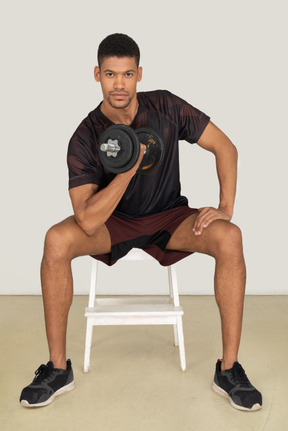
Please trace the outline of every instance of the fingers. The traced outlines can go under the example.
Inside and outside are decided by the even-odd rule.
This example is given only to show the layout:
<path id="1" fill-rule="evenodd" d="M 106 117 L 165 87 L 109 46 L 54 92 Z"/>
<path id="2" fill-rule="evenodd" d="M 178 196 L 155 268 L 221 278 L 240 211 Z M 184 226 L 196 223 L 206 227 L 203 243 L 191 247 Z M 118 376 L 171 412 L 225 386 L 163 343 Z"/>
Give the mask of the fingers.
<path id="1" fill-rule="evenodd" d="M 230 217 L 229 216 L 218 209 L 211 207 L 205 207 L 199 209 L 199 213 L 195 221 L 194 228 L 193 226 L 193 231 L 196 235 L 200 235 L 202 234 L 204 229 L 205 229 L 214 221 L 220 219 L 229 221 Z"/>
<path id="2" fill-rule="evenodd" d="M 143 159 L 144 155 L 146 151 L 146 146 L 144 144 L 140 143 L 140 151 L 138 159 L 136 164 L 137 168 L 137 170 L 140 165 Z"/>
<path id="3" fill-rule="evenodd" d="M 134 166 L 131 168 L 130 172 L 133 172 L 133 176 L 134 175 L 136 174 L 139 167 L 142 161 L 146 150 L 146 146 L 144 144 L 140 143 L 140 151 L 138 159 Z"/>
<path id="4" fill-rule="evenodd" d="M 146 145 L 145 145 L 141 143 L 140 144 L 140 156 L 142 153 L 142 159 L 145 153 L 147 148 Z"/>
<path id="5" fill-rule="evenodd" d="M 193 231 L 195 234 L 196 235 L 201 235 L 203 231 L 208 225 L 209 209 L 211 208 L 200 208 L 199 211 L 199 213 L 195 221 L 194 228 L 193 226 Z"/>

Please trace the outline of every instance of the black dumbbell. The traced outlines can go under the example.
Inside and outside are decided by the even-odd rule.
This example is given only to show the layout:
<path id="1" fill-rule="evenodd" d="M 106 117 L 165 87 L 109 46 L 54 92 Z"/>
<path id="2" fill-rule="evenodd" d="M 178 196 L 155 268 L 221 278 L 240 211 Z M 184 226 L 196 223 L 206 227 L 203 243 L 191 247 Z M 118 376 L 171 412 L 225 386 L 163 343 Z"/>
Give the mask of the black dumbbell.
<path id="1" fill-rule="evenodd" d="M 142 128 L 134 130 L 130 127 L 125 125 L 120 124 L 109 127 L 100 137 L 99 142 L 99 157 L 104 167 L 109 171 L 116 174 L 127 172 L 129 170 L 136 164 L 140 153 L 140 142 L 146 146 L 146 150 L 142 161 L 137 172 L 143 174 L 147 174 L 153 172 L 159 167 L 163 160 L 164 154 L 164 146 L 159 134 L 148 128 Z"/>

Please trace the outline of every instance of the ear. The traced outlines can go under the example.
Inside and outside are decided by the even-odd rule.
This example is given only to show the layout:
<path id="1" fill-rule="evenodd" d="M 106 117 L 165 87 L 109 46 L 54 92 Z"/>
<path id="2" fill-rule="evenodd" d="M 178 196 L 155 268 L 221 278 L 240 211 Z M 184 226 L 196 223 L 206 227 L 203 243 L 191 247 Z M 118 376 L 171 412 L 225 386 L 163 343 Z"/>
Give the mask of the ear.
<path id="1" fill-rule="evenodd" d="M 140 82 L 142 79 L 142 67 L 138 67 L 138 69 L 137 74 L 138 72 L 137 82 Z"/>
<path id="2" fill-rule="evenodd" d="M 100 68 L 99 66 L 95 66 L 94 71 L 94 77 L 96 81 L 96 82 L 100 82 Z"/>

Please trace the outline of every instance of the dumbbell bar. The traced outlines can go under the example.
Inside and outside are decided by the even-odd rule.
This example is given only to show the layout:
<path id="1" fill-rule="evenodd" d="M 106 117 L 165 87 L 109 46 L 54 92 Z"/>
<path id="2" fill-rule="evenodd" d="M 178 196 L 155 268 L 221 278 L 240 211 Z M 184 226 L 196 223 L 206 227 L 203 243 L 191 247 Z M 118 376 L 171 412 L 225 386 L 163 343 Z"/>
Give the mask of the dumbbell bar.
<path id="1" fill-rule="evenodd" d="M 137 172 L 141 174 L 147 174 L 153 172 L 159 167 L 163 160 L 164 154 L 164 146 L 159 134 L 148 128 L 142 128 L 134 130 L 128 126 L 120 124 L 111 126 L 100 136 L 99 143 L 99 157 L 104 167 L 109 171 L 116 174 L 126 172 L 132 168 L 137 162 L 140 152 L 140 142 L 146 146 L 146 150 L 142 161 Z"/>

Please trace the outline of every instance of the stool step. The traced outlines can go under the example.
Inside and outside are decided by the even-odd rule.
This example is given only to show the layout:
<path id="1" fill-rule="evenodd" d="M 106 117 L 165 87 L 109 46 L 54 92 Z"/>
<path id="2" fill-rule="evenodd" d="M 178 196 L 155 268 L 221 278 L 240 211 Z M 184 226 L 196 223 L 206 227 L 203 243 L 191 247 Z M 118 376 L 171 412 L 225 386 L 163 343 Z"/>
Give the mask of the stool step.
<path id="1" fill-rule="evenodd" d="M 172 316 L 180 316 L 184 315 L 182 307 L 176 307 L 171 304 L 138 304 L 128 304 L 130 303 L 122 304 L 117 304 L 101 305 L 97 305 L 93 307 L 89 307 L 85 308 L 85 317 L 108 316 L 165 316 L 163 315 Z"/>
<path id="2" fill-rule="evenodd" d="M 103 305 L 110 305 L 139 304 L 173 304 L 173 299 L 168 296 L 140 296 L 142 295 L 136 296 L 131 295 L 129 296 L 117 296 L 109 297 L 99 296 L 95 298 L 94 306 Z"/>

